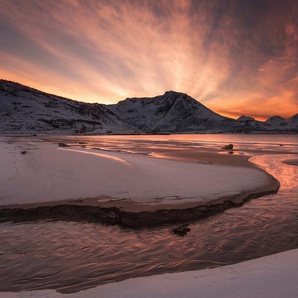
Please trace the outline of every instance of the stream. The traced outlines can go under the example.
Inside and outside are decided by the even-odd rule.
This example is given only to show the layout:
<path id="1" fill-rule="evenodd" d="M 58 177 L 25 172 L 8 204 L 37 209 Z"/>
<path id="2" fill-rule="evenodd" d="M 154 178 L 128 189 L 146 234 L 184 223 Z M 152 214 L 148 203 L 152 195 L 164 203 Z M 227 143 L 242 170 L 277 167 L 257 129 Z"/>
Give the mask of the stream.
<path id="1" fill-rule="evenodd" d="M 127 278 L 215 267 L 239 262 L 292 249 L 298 248 L 298 167 L 283 163 L 284 160 L 298 158 L 296 145 L 290 142 L 289 146 L 293 149 L 281 150 L 278 146 L 278 152 L 272 153 L 272 144 L 258 145 L 271 153 L 253 154 L 250 161 L 261 167 L 280 181 L 281 187 L 278 193 L 252 200 L 241 207 L 230 209 L 213 217 L 189 224 L 191 231 L 183 238 L 170 233 L 173 226 L 166 226 L 149 229 L 134 230 L 88 223 L 53 221 L 44 221 L 25 223 L 0 223 L 0 291 L 18 291 L 44 289 L 54 289 L 63 293 L 70 293 L 90 288 L 106 283 L 119 281 Z M 244 145 L 241 150 L 245 151 Z"/>

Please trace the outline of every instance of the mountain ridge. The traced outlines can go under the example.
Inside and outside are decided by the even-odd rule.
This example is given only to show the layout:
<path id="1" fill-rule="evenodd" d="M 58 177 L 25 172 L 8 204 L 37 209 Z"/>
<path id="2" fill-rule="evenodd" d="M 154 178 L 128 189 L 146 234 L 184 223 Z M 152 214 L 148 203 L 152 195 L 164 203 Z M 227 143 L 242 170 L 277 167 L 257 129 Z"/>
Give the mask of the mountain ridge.
<path id="1" fill-rule="evenodd" d="M 116 104 L 106 106 L 109 108 L 109 109 L 130 125 L 134 124 L 138 128 L 146 132 L 191 132 L 199 130 L 219 130 L 212 123 L 218 121 L 225 119 L 227 122 L 236 121 L 220 115 L 212 111 L 201 103 L 184 93 L 172 91 L 168 91 L 163 94 L 155 97 L 133 98 L 128 98 Z"/>
<path id="2" fill-rule="evenodd" d="M 86 103 L 51 94 L 14 82 L 0 79 L 0 132 L 31 133 L 37 132 L 73 134 L 77 133 L 98 134 L 131 134 L 154 133 L 245 133 L 262 132 L 267 133 L 281 132 L 298 133 L 298 113 L 280 123 L 275 123 L 278 116 L 274 116 L 263 122 L 248 116 L 241 116 L 237 120 L 223 116 L 213 111 L 195 99 L 184 93 L 173 91 L 167 91 L 163 94 L 154 97 L 128 98 L 111 105 L 95 103 Z"/>
<path id="3" fill-rule="evenodd" d="M 140 133 L 138 130 L 125 123 L 108 109 L 104 105 L 87 103 L 76 101 L 55 95 L 46 93 L 14 82 L 4 80 L 0 80 L 0 132 L 32 133 L 36 132 L 49 133 L 63 133 L 67 134 L 76 133 L 96 133 L 100 134 L 115 133 Z"/>
<path id="4" fill-rule="evenodd" d="M 107 105 L 107 107 L 127 123 L 136 127 L 148 133 L 234 133 L 283 132 L 298 132 L 293 125 L 293 127 L 273 125 L 272 124 L 256 120 L 248 116 L 240 116 L 237 120 L 223 116 L 214 112 L 193 98 L 184 93 L 172 91 L 168 91 L 163 94 L 155 97 L 133 98 L 128 98 L 117 103 L 118 104 Z M 170 101 L 171 105 L 164 104 Z M 163 114 L 161 113 L 167 111 Z"/>

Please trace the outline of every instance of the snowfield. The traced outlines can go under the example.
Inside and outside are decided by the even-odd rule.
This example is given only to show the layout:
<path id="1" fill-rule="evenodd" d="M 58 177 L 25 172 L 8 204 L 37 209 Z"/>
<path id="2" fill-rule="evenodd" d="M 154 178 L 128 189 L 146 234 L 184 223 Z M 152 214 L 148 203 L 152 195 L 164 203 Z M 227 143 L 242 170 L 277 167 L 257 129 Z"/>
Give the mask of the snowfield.
<path id="1" fill-rule="evenodd" d="M 5 170 L 0 170 L 0 205 L 49 202 L 68 199 L 70 200 L 106 196 L 111 199 L 128 198 L 145 205 L 164 202 L 168 205 L 192 201 L 205 203 L 225 196 L 229 196 L 265 187 L 272 178 L 257 168 L 180 162 L 153 158 L 136 154 L 122 153 L 71 147 L 62 148 L 55 144 L 24 138 L 10 138 L 0 137 L 0 167 Z M 237 264 L 217 268 L 136 278 L 108 284 L 72 294 L 60 294 L 53 290 L 30 291 L 17 293 L 7 292 L 0 292 L 0 298 L 68 298 L 90 298 L 97 297 L 106 298 L 159 297 L 163 298 L 220 297 L 249 297 L 292 298 L 297 297 L 298 289 L 298 249 Z"/>
<path id="2" fill-rule="evenodd" d="M 298 274 L 297 270 L 298 264 L 298 249 L 232 265 L 217 268 L 178 273 L 167 274 L 130 279 L 121 282 L 108 284 L 84 291 L 71 294 L 61 294 L 51 290 L 36 291 L 16 293 L 0 293 L 0 298 L 35 298 L 39 297 L 46 298 L 92 298 L 96 297 L 105 298 L 151 298 L 155 297 L 164 298 L 214 298 L 218 297 L 225 298 L 238 297 L 245 298 L 249 298 L 253 297 L 258 298 L 293 298 L 297 297 L 298 289 Z"/>
<path id="3" fill-rule="evenodd" d="M 264 172 L 255 168 L 191 163 L 158 159 L 146 156 L 70 147 L 66 148 L 59 147 L 55 144 L 40 142 L 26 143 L 26 138 L 24 144 L 19 141 L 9 143 L 0 141 L 0 167 L 6 171 L 0 171 L 0 205 L 22 204 L 29 203 L 37 203 L 66 200 L 107 197 L 111 200 L 116 199 L 126 199 L 145 204 L 175 204 L 189 202 L 207 203 L 220 198 L 260 189 L 268 185 L 272 178 Z"/>

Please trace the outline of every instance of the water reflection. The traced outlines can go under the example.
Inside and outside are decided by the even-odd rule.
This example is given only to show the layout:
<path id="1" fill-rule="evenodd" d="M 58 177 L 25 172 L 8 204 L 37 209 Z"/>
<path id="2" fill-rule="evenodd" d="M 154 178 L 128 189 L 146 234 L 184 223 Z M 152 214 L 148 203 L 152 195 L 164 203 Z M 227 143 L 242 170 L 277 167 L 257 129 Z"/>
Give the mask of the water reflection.
<path id="1" fill-rule="evenodd" d="M 250 161 L 256 164 L 262 168 L 273 176 L 280 181 L 281 186 L 279 195 L 280 195 L 288 191 L 294 192 L 298 192 L 297 187 L 298 189 L 298 167 L 294 165 L 289 165 L 282 162 L 285 160 L 297 158 L 298 161 L 298 155 L 281 154 L 279 155 L 265 155 L 257 156 L 250 158 Z"/>
<path id="2" fill-rule="evenodd" d="M 221 134 L 217 135 L 201 134 L 194 135 L 158 135 L 150 136 L 146 135 L 128 136 L 66 136 L 53 138 L 57 140 L 66 140 L 71 143 L 80 146 L 83 141 L 85 147 L 90 148 L 94 147 L 109 150 L 119 150 L 137 152 L 142 151 L 147 152 L 164 149 L 171 149 L 176 150 L 180 148 L 188 149 L 201 149 L 207 151 L 211 150 L 215 152 L 219 151 L 222 146 L 228 144 L 232 143 L 236 152 L 243 152 L 247 151 L 252 152 L 258 151 L 274 153 L 282 153 L 286 152 L 298 154 L 298 146 L 297 135 L 265 135 L 259 134 L 255 135 L 249 134 L 245 135 L 233 135 Z"/>
<path id="3" fill-rule="evenodd" d="M 68 149 L 63 149 L 59 148 L 59 150 L 63 150 L 75 152 L 80 153 L 92 155 L 98 156 L 103 158 L 110 159 L 116 162 L 119 162 L 125 164 L 130 167 L 133 166 L 129 162 L 123 159 L 109 154 L 99 153 L 91 151 L 85 151 L 76 149 L 72 149 L 66 148 Z"/>
<path id="4" fill-rule="evenodd" d="M 51 288 L 64 292 L 72 292 L 131 277 L 212 267 L 238 262 L 298 247 L 298 190 L 297 167 L 281 163 L 286 159 L 298 158 L 296 145 L 287 137 L 276 141 L 288 145 L 280 146 L 286 153 L 291 149 L 291 154 L 265 154 L 252 157 L 251 161 L 257 164 L 276 177 L 281 183 L 281 188 L 278 194 L 267 196 L 251 201 L 240 208 L 230 209 L 223 213 L 208 219 L 190 224 L 191 230 L 187 237 L 181 238 L 170 233 L 171 226 L 149 229 L 137 230 L 121 229 L 117 227 L 104 227 L 95 224 L 63 222 L 41 222 L 22 224 L 0 223 L 0 290 L 11 290 L 16 291 Z M 121 143 L 113 138 L 101 139 L 101 146 L 109 147 L 113 150 L 118 149 L 144 150 L 146 146 L 152 149 L 160 145 L 154 142 L 162 136 L 158 136 L 152 141 L 141 138 L 132 141 L 126 139 Z M 168 148 L 186 148 L 190 145 L 183 135 L 175 138 L 187 145 L 174 145 L 173 140 L 161 141 Z M 89 146 L 99 146 L 99 138 L 86 137 Z M 247 145 L 251 150 L 251 146 L 261 147 L 260 143 L 256 145 L 238 141 L 242 151 Z M 276 143 L 265 143 L 261 150 L 272 150 Z M 202 142 L 191 143 L 191 147 L 201 146 Z M 225 141 L 221 139 L 216 142 L 232 143 L 231 138 Z M 218 144 L 208 144 L 209 148 L 218 148 Z M 117 147 L 110 142 L 117 143 Z M 206 136 L 207 139 L 215 136 Z"/>

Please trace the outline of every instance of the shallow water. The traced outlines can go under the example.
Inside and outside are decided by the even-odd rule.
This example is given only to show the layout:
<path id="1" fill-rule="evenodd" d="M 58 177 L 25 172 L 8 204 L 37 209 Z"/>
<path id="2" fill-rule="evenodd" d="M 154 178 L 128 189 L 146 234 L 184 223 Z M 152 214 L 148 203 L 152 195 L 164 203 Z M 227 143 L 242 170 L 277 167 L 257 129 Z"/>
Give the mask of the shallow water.
<path id="1" fill-rule="evenodd" d="M 282 153 L 286 152 L 298 154 L 298 141 L 297 135 L 281 135 L 251 134 L 189 134 L 184 135 L 145 135 L 127 136 L 123 135 L 115 136 L 82 136 L 44 137 L 45 140 L 52 139 L 59 141 L 65 141 L 71 144 L 81 145 L 88 148 L 99 148 L 107 150 L 129 151 L 127 152 L 148 154 L 163 149 L 172 149 L 177 150 L 186 148 L 211 150 L 218 152 L 222 146 L 231 143 L 234 145 L 235 153 L 244 153 L 258 151 L 274 153 Z"/>
<path id="2" fill-rule="evenodd" d="M 72 292 L 131 277 L 214 267 L 250 259 L 298 247 L 298 166 L 283 164 L 281 160 L 298 158 L 297 146 L 294 139 L 282 142 L 275 137 L 273 142 L 255 143 L 248 144 L 247 140 L 237 143 L 238 148 L 248 154 L 244 147 L 248 146 L 250 150 L 258 146 L 265 154 L 255 153 L 251 160 L 280 180 L 281 186 L 279 193 L 253 200 L 241 207 L 232 209 L 208 219 L 190 224 L 191 231 L 186 237 L 180 238 L 170 233 L 171 226 L 152 229 L 135 230 L 121 229 L 117 227 L 104 227 L 96 224 L 65 222 L 42 222 L 19 224 L 6 223 L 0 224 L 0 291 L 15 291 L 50 288 L 63 292 Z M 190 146 L 191 140 L 179 140 L 179 147 Z M 212 140 L 205 146 L 218 147 L 218 141 Z M 177 143 L 165 143 L 166 146 L 178 147 Z M 128 142 L 123 148 L 134 147 Z M 142 142 L 141 151 L 146 147 Z M 147 144 L 152 144 L 149 140 L 145 140 Z"/>

